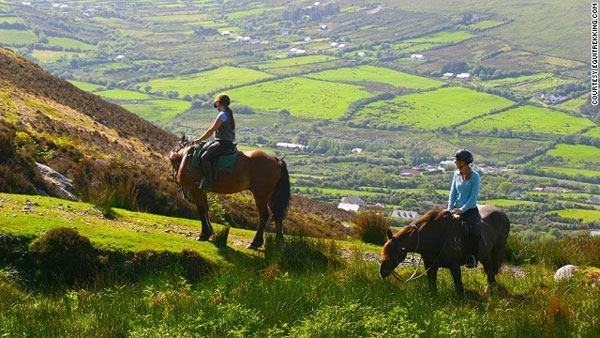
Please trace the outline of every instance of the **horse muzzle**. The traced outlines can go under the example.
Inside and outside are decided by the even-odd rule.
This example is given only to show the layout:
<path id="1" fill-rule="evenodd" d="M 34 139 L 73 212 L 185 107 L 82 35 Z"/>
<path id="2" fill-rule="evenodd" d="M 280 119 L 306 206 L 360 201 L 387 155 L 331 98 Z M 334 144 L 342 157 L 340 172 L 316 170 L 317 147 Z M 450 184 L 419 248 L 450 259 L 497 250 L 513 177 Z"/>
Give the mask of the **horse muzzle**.
<path id="1" fill-rule="evenodd" d="M 384 279 L 389 276 L 392 272 L 394 270 L 390 270 L 384 269 L 383 265 L 381 265 L 379 270 L 380 276 Z"/>

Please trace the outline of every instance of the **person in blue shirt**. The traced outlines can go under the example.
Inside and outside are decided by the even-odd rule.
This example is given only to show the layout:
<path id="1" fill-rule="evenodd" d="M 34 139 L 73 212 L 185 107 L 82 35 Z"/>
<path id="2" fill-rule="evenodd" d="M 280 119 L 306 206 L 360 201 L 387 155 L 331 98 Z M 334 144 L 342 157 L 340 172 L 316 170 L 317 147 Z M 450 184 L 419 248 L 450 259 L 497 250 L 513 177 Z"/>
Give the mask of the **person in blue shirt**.
<path id="1" fill-rule="evenodd" d="M 475 171 L 470 166 L 473 161 L 473 156 L 471 152 L 465 149 L 456 152 L 454 157 L 457 170 L 454 172 L 448 204 L 448 208 L 453 214 L 461 217 L 469 226 L 469 256 L 467 262 L 467 267 L 474 268 L 477 264 L 476 254 L 477 250 L 477 224 L 482 220 L 477 207 L 477 201 L 480 184 L 480 175 Z"/>
<path id="2" fill-rule="evenodd" d="M 216 96 L 213 106 L 219 111 L 219 113 L 213 125 L 198 139 L 193 142 L 194 145 L 203 141 L 214 135 L 214 141 L 209 144 L 204 152 L 201 156 L 201 160 L 204 178 L 198 187 L 211 192 L 213 179 L 213 169 L 211 164 L 211 160 L 224 153 L 234 148 L 235 134 L 235 122 L 232 110 L 230 108 L 230 98 L 225 94 L 220 94 Z"/>

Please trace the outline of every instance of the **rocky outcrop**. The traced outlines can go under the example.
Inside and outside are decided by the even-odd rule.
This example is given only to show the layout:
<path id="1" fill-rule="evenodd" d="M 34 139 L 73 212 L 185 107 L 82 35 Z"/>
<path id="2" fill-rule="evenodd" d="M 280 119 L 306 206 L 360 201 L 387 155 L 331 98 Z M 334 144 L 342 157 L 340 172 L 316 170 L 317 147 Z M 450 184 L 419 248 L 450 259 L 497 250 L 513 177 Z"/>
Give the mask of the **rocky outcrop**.
<path id="1" fill-rule="evenodd" d="M 43 177 L 47 184 L 49 188 L 49 194 L 56 197 L 73 201 L 78 201 L 79 199 L 74 188 L 71 180 L 66 177 L 50 167 L 46 165 L 36 162 L 37 169 Z"/>

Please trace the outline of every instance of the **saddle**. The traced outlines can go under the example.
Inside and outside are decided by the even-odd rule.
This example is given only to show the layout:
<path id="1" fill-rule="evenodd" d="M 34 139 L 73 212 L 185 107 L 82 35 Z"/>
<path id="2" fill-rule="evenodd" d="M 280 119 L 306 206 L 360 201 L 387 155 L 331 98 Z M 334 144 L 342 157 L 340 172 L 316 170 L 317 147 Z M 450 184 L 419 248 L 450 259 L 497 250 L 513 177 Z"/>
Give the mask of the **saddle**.
<path id="1" fill-rule="evenodd" d="M 233 167 L 234 167 L 238 152 L 237 148 L 237 144 L 233 143 L 231 147 L 222 154 L 218 156 L 211 160 L 211 163 L 216 170 L 217 171 L 225 172 L 229 173 L 233 171 Z M 192 168 L 197 169 L 202 168 L 201 159 L 202 155 L 210 144 L 209 142 L 201 142 L 189 150 L 188 154 L 192 153 Z"/>

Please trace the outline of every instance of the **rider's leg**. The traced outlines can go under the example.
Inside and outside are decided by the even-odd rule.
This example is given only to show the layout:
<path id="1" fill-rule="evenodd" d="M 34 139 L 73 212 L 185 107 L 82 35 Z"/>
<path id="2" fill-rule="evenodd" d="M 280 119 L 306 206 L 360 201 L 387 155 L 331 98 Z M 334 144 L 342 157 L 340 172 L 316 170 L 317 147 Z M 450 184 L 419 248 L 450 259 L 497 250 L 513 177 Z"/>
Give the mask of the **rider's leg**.
<path id="1" fill-rule="evenodd" d="M 222 153 L 223 144 L 219 141 L 214 141 L 206 150 L 203 154 L 201 158 L 202 166 L 204 177 L 200 186 L 200 188 L 209 191 L 213 190 L 212 189 L 214 174 L 212 165 L 211 161 Z"/>
<path id="2" fill-rule="evenodd" d="M 466 211 L 463 216 L 469 227 L 468 246 L 467 244 L 468 256 L 466 266 L 469 268 L 473 268 L 477 266 L 477 248 L 479 240 L 479 233 L 478 224 L 481 220 L 481 218 L 477 208 L 473 208 Z"/>

